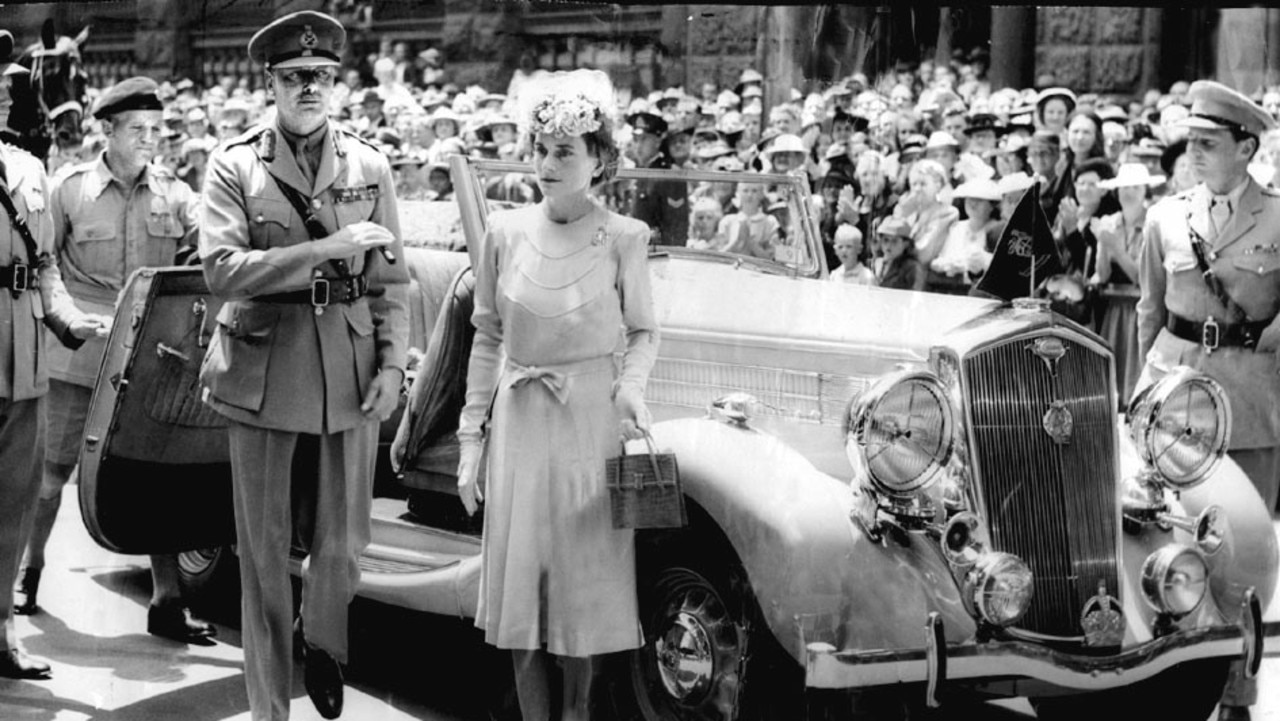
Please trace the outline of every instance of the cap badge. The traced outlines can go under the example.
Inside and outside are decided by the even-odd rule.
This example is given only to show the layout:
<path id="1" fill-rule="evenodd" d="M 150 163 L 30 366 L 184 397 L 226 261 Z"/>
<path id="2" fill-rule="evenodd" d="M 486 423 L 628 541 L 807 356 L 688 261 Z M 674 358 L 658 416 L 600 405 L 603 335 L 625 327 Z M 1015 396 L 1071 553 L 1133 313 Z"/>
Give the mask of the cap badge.
<path id="1" fill-rule="evenodd" d="M 311 25 L 306 25 L 303 33 L 300 38 L 300 44 L 303 49 L 303 55 L 309 56 L 318 43 L 318 37 L 314 32 Z"/>

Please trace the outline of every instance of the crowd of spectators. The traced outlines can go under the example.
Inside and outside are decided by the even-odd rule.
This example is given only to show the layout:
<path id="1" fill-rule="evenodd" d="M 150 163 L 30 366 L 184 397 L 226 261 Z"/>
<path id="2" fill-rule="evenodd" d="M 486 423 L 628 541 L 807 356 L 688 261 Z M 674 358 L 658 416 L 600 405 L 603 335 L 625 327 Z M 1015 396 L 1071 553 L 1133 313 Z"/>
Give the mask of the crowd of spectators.
<path id="1" fill-rule="evenodd" d="M 625 163 L 643 166 L 804 174 L 813 192 L 812 213 L 821 231 L 833 280 L 947 293 L 967 293 L 983 275 L 1010 211 L 1028 188 L 1036 184 L 1063 266 L 1077 282 L 1065 284 L 1081 320 L 1104 332 L 1118 349 L 1132 348 L 1137 258 L 1146 208 L 1161 197 L 1194 186 L 1180 120 L 1189 113 L 1186 81 L 1136 97 L 1077 92 L 1042 78 L 1040 89 L 992 88 L 978 53 L 961 63 L 902 65 L 872 81 L 858 72 L 809 94 L 792 88 L 785 102 L 765 106 L 765 77 L 747 68 L 733 87 L 664 88 L 619 106 L 617 132 Z M 541 73 L 527 54 L 505 88 L 456 85 L 435 47 L 413 54 L 407 42 L 387 42 L 341 75 L 333 94 L 332 118 L 379 146 L 391 161 L 403 199 L 449 200 L 453 192 L 446 159 L 454 153 L 513 160 L 526 158 L 516 118 L 521 88 Z M 207 88 L 186 80 L 164 84 L 166 136 L 160 159 L 198 192 L 208 157 L 218 143 L 243 132 L 272 113 L 271 99 L 247 77 L 222 76 Z M 667 200 L 680 214 L 676 232 L 654 230 L 656 242 L 776 258 L 777 198 L 728 183 L 703 183 Z M 511 175 L 490 180 L 487 197 L 518 202 L 537 200 L 538 190 L 526 177 Z M 1271 184 L 1280 166 L 1280 135 L 1265 136 L 1251 171 L 1263 185 Z M 51 159 L 52 166 L 98 152 L 102 137 L 91 131 L 82 147 Z M 1271 114 L 1280 114 L 1280 89 L 1271 89 L 1256 98 Z M 608 199 L 614 207 L 637 202 L 621 193 Z M 1119 364 L 1139 365 L 1138 358 L 1118 358 Z"/>

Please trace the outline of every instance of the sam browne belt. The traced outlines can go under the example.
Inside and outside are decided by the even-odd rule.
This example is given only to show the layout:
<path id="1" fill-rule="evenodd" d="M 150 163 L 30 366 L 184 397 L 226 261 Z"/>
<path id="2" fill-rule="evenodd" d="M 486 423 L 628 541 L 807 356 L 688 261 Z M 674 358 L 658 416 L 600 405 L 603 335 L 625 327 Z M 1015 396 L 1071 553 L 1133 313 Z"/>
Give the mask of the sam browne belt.
<path id="1" fill-rule="evenodd" d="M 1237 323 L 1219 323 L 1211 316 L 1203 323 L 1170 313 L 1167 318 L 1166 327 L 1174 336 L 1199 344 L 1208 352 L 1220 347 L 1227 346 L 1248 348 L 1252 349 L 1263 331 L 1270 324 L 1271 320 Z"/>
<path id="2" fill-rule="evenodd" d="M 335 278 L 318 277 L 313 279 L 309 289 L 256 296 L 252 300 L 260 302 L 309 304 L 319 312 L 324 307 L 337 303 L 351 303 L 368 294 L 368 281 L 364 275 Z"/>

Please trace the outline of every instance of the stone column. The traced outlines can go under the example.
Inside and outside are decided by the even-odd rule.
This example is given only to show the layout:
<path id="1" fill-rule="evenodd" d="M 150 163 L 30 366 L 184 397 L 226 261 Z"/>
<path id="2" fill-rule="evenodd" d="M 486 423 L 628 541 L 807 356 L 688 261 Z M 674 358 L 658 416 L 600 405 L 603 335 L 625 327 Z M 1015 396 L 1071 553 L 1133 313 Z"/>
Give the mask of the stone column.
<path id="1" fill-rule="evenodd" d="M 1277 12 L 1261 8 L 1222 8 L 1220 12 L 1220 23 L 1218 31 L 1216 74 L 1219 81 L 1247 95 L 1251 95 L 1262 87 L 1270 56 L 1274 49 L 1268 47 L 1269 34 L 1268 15 Z"/>
<path id="2" fill-rule="evenodd" d="M 1035 65 L 1034 58 L 1036 34 L 1036 7 L 1008 6 L 992 6 L 990 83 L 993 89 L 1006 87 L 1021 88 L 1029 87 L 1033 84 Z"/>
<path id="3" fill-rule="evenodd" d="M 805 86 L 803 72 L 808 55 L 813 49 L 812 32 L 814 8 L 807 6 L 773 6 L 762 9 L 765 20 L 759 51 L 761 56 L 761 71 L 765 78 L 765 109 L 790 101 L 790 89 L 795 88 L 803 90 Z"/>

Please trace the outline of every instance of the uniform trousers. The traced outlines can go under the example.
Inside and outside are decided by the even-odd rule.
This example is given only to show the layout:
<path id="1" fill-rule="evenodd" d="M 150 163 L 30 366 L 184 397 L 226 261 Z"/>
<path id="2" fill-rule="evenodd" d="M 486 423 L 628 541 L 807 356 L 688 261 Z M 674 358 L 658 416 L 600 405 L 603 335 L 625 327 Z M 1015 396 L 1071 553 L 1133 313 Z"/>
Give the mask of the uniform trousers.
<path id="1" fill-rule="evenodd" d="M 46 431 L 45 397 L 16 401 L 0 397 L 0 592 L 0 622 L 3 626 L 3 639 L 0 643 L 0 651 L 14 649 L 18 645 L 12 617 L 13 590 L 26 541 L 34 518 L 34 508 L 41 481 Z"/>
<path id="2" fill-rule="evenodd" d="M 229 430 L 239 562 L 242 587 L 242 622 L 246 683 L 253 721 L 276 721 L 288 718 L 292 668 L 292 592 L 288 568 L 291 543 L 309 551 L 302 570 L 302 604 L 300 612 L 307 642 L 345 664 L 347 659 L 348 609 L 360 579 L 358 557 L 370 541 L 372 485 L 375 469 L 378 425 L 372 422 L 344 432 L 316 435 L 274 430 L 232 423 Z"/>

